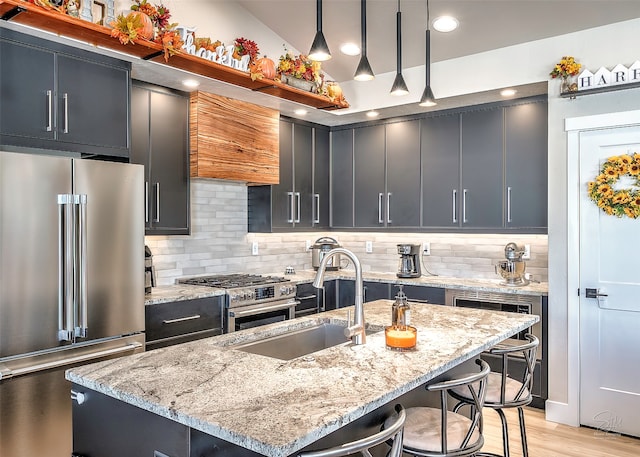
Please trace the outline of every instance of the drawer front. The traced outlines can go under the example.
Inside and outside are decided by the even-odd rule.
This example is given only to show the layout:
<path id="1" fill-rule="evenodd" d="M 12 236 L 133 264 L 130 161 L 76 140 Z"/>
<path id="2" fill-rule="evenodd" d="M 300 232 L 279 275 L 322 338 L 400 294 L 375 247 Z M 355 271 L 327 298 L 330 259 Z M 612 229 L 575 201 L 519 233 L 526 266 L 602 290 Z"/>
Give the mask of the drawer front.
<path id="1" fill-rule="evenodd" d="M 189 300 L 145 306 L 145 318 L 146 340 L 151 341 L 183 335 L 208 330 L 222 329 L 222 311 L 223 297 L 211 297 L 199 299 Z"/>
<path id="2" fill-rule="evenodd" d="M 297 290 L 296 299 L 300 302 L 296 307 L 296 317 L 317 313 L 323 311 L 322 289 L 317 289 L 311 284 L 304 283 L 297 285 Z"/>

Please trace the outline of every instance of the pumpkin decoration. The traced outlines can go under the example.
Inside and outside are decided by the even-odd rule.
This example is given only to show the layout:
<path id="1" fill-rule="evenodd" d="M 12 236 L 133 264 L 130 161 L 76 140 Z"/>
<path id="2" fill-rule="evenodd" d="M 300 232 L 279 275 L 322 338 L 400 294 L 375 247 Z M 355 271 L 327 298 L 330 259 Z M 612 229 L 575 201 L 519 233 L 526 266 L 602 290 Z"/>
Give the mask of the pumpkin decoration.
<path id="1" fill-rule="evenodd" d="M 138 37 L 146 39 L 151 41 L 154 37 L 155 32 L 154 29 L 154 25 L 152 19 L 146 14 L 140 11 L 133 11 L 129 14 L 131 15 L 139 17 L 142 27 L 138 32 Z"/>
<path id="2" fill-rule="evenodd" d="M 252 79 L 253 80 L 265 78 L 269 79 L 273 79 L 276 77 L 276 73 L 275 62 L 271 59 L 265 56 L 264 57 L 257 59 L 249 65 L 249 69 Z"/>
<path id="3" fill-rule="evenodd" d="M 273 79 L 276 77 L 276 73 L 275 62 L 271 59 L 265 56 L 257 60 L 258 65 L 260 65 L 261 71 L 264 77 L 268 79 Z"/>

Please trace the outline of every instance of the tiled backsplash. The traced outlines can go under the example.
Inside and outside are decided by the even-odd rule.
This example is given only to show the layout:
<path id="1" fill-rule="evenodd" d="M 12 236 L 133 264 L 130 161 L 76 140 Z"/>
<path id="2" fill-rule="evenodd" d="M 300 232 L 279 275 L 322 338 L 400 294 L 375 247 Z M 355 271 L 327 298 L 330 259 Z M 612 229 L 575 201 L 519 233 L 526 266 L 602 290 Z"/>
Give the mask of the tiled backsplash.
<path id="1" fill-rule="evenodd" d="M 173 284 L 178 277 L 194 275 L 243 272 L 248 273 L 283 273 L 287 265 L 299 270 L 311 268 L 311 252 L 305 250 L 307 241 L 313 242 L 322 236 L 332 236 L 344 247 L 353 251 L 359 258 L 365 271 L 396 272 L 399 257 L 396 251 L 396 244 L 431 242 L 431 255 L 423 258 L 426 269 L 434 274 L 467 278 L 498 279 L 493 266 L 504 257 L 505 243 L 529 244 L 531 248 L 531 259 L 527 261 L 527 270 L 535 280 L 548 281 L 548 250 L 547 235 L 469 234 L 344 232 L 316 232 L 265 234 L 247 233 L 247 186 L 241 183 L 204 179 L 191 179 L 191 236 L 148 236 L 146 242 L 152 250 L 159 285 Z M 252 242 L 258 242 L 258 256 L 251 255 Z M 369 240 L 373 245 L 373 253 L 365 253 L 365 244 Z"/>

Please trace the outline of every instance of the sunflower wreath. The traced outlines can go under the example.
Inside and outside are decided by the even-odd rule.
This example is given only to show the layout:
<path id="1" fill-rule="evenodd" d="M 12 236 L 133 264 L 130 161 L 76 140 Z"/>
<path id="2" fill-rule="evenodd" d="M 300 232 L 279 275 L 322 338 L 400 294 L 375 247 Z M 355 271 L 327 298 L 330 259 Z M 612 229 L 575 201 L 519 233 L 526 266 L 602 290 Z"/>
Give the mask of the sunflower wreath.
<path id="1" fill-rule="evenodd" d="M 636 220 L 640 215 L 640 153 L 636 153 L 610 157 L 603 163 L 599 174 L 594 181 L 588 183 L 588 190 L 589 196 L 606 214 L 621 217 L 626 216 Z M 634 187 L 621 189 L 616 188 L 616 184 L 624 175 L 632 178 L 634 182 Z"/>

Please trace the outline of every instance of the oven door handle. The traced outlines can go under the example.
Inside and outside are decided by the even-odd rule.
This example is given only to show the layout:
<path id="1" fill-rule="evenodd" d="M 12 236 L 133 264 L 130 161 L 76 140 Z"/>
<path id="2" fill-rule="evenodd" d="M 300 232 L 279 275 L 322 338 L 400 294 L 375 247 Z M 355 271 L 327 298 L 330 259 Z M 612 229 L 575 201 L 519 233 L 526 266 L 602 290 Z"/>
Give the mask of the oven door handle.
<path id="1" fill-rule="evenodd" d="M 286 309 L 297 306 L 301 302 L 297 300 L 289 301 L 285 303 L 281 303 L 269 305 L 268 304 L 264 306 L 259 308 L 255 308 L 248 310 L 238 310 L 230 309 L 229 314 L 231 317 L 238 318 L 266 313 L 268 312 L 281 310 Z"/>

